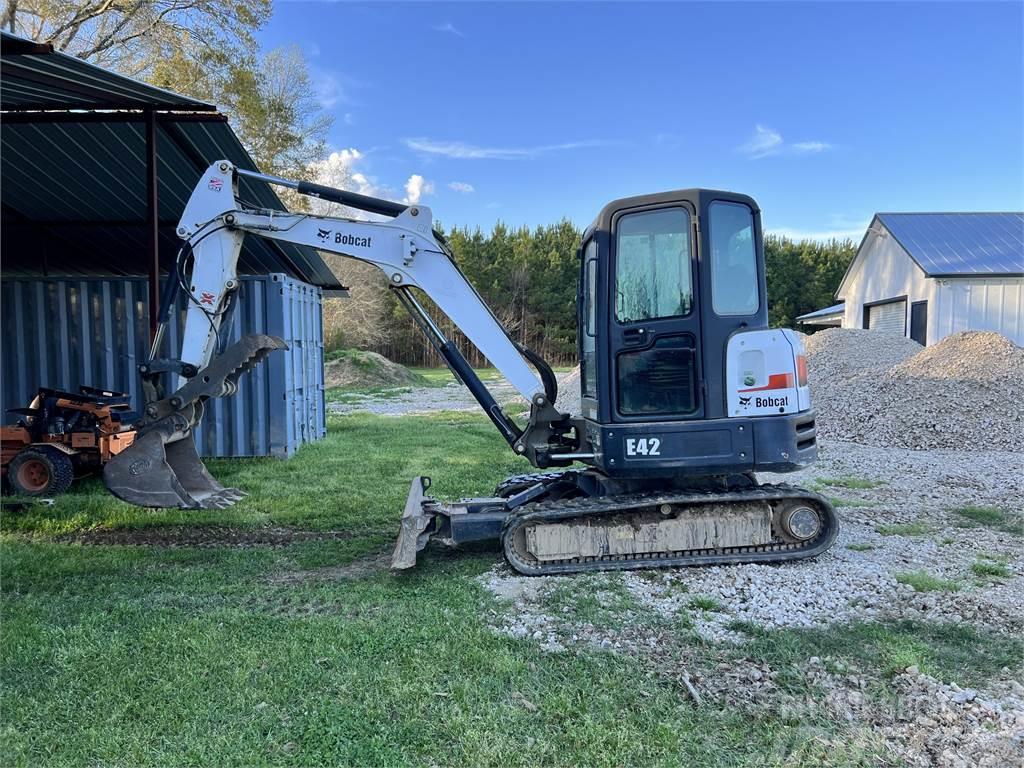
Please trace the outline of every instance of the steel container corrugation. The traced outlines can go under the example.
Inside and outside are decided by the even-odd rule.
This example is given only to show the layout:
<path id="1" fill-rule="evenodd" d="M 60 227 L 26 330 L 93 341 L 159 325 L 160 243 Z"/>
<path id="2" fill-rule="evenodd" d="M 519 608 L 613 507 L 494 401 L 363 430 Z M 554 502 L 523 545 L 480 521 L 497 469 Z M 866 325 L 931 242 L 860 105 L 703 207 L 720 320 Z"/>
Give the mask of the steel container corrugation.
<path id="1" fill-rule="evenodd" d="M 27 406 L 40 385 L 73 391 L 83 385 L 128 392 L 137 411 L 142 406 L 142 392 L 136 366 L 148 356 L 147 280 L 143 278 L 17 278 L 0 282 L 0 319 L 2 326 L 0 398 L 4 409 Z M 283 338 L 290 348 L 285 352 L 275 352 L 241 379 L 237 394 L 209 401 L 204 421 L 196 431 L 197 446 L 202 456 L 291 456 L 304 443 L 322 438 L 326 432 L 323 371 L 322 289 L 281 274 L 240 277 L 240 295 L 227 328 L 220 330 L 226 344 L 248 333 L 265 333 Z M 180 348 L 187 297 L 179 296 L 177 319 L 169 328 L 162 356 Z"/>

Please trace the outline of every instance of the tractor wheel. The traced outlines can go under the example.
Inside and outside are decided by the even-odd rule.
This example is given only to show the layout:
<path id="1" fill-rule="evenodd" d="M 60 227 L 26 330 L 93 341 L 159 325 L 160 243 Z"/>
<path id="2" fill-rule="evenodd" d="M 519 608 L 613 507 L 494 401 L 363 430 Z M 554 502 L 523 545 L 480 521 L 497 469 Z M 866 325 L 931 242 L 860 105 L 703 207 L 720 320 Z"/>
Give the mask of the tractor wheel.
<path id="1" fill-rule="evenodd" d="M 74 476 L 74 468 L 70 457 L 58 450 L 43 448 L 27 448 L 18 453 L 10 462 L 7 474 L 12 490 L 15 494 L 33 496 L 53 496 L 63 493 L 71 486 Z"/>

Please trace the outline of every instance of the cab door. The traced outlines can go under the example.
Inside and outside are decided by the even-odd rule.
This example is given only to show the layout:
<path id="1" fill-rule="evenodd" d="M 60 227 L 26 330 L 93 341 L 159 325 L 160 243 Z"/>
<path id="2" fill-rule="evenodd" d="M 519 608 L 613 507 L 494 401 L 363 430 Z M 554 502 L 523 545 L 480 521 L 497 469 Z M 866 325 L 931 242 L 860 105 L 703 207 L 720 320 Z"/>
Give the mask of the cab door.
<path id="1" fill-rule="evenodd" d="M 704 411 L 700 349 L 701 329 L 696 267 L 695 206 L 689 201 L 680 200 L 621 210 L 612 217 L 610 290 L 612 298 L 608 321 L 609 336 L 611 420 L 618 422 L 671 421 L 703 418 Z"/>
<path id="2" fill-rule="evenodd" d="M 577 305 L 577 319 L 580 372 L 581 415 L 585 418 L 596 421 L 599 417 L 599 397 L 598 393 L 599 363 L 597 351 L 599 321 L 601 317 L 599 310 L 599 288 L 598 284 L 599 268 L 598 246 L 596 237 L 592 233 L 582 244 L 579 251 L 581 264 Z"/>

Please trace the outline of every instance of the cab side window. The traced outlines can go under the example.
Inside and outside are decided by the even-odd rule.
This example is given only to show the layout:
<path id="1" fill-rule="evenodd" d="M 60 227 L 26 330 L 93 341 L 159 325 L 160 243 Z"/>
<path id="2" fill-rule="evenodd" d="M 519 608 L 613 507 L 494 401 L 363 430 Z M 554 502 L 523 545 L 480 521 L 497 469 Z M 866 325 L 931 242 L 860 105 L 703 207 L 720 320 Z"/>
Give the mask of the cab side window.
<path id="1" fill-rule="evenodd" d="M 715 201 L 709 205 L 709 216 L 711 255 L 712 306 L 714 313 L 720 316 L 745 316 L 755 314 L 759 307 L 759 288 L 754 240 L 753 216 L 749 207 L 741 203 Z"/>
<path id="2" fill-rule="evenodd" d="M 597 246 L 595 241 L 591 240 L 584 249 L 583 268 L 584 289 L 583 294 L 584 301 L 583 314 L 581 376 L 582 393 L 583 397 L 596 397 L 597 387 L 596 348 L 597 262 Z"/>

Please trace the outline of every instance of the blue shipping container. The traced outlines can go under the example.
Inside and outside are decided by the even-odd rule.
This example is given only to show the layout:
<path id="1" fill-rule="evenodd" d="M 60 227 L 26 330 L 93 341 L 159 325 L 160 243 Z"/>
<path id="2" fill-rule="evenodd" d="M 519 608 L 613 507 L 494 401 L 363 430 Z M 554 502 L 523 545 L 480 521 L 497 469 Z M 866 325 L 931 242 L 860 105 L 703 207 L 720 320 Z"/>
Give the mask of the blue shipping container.
<path id="1" fill-rule="evenodd" d="M 5 278 L 0 285 L 0 319 L 3 329 L 0 398 L 4 409 L 27 406 L 40 385 L 73 391 L 83 385 L 128 392 L 137 411 L 143 404 L 137 365 L 148 357 L 147 279 L 143 278 Z M 229 344 L 247 333 L 264 333 L 284 338 L 290 349 L 273 353 L 241 379 L 237 394 L 209 401 L 204 421 L 196 431 L 197 448 L 203 456 L 292 456 L 301 444 L 322 438 L 326 432 L 323 369 L 322 289 L 280 274 L 240 277 L 240 295 L 228 328 L 222 331 Z M 187 298 L 179 295 L 178 322 L 169 325 L 163 356 L 178 350 Z"/>

